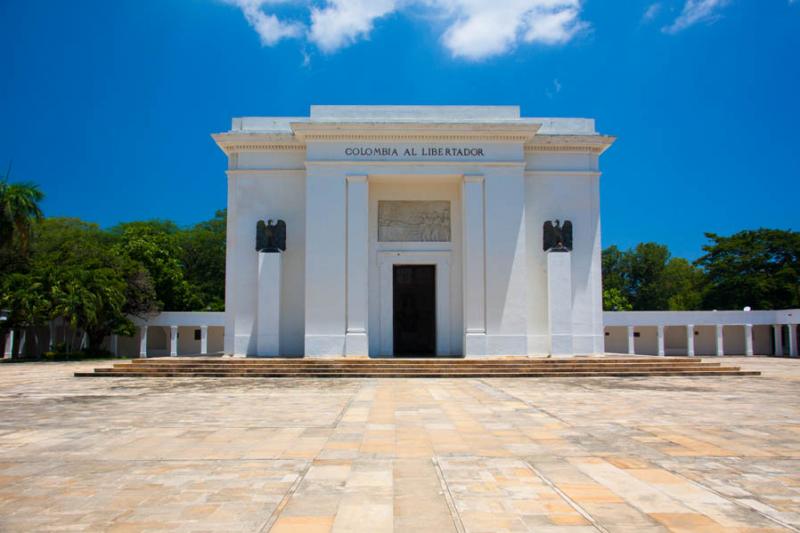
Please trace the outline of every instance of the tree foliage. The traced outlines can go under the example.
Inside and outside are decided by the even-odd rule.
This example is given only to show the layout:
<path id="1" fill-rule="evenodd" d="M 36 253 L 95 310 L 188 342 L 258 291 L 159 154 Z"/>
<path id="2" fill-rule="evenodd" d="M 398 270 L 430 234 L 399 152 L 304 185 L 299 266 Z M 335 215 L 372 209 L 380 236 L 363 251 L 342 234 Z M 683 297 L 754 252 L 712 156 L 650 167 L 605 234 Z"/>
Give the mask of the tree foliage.
<path id="1" fill-rule="evenodd" d="M 150 273 L 161 308 L 174 311 L 183 311 L 196 310 L 200 305 L 199 299 L 184 276 L 184 271 L 180 260 L 181 252 L 176 234 L 166 231 L 162 224 L 141 223 L 125 224 L 120 230 L 113 251 L 117 254 L 139 263 Z"/>
<path id="2" fill-rule="evenodd" d="M 800 232 L 769 229 L 759 229 L 739 232 L 728 237 L 706 232 L 706 236 L 711 242 L 703 247 L 705 254 L 695 262 L 704 269 L 706 285 L 703 303 L 706 308 L 725 309 L 741 309 L 747 305 L 755 309 L 782 309 L 800 307 Z"/>
<path id="3" fill-rule="evenodd" d="M 702 280 L 702 272 L 683 258 L 672 258 L 667 246 L 655 243 L 641 243 L 631 250 L 622 251 L 614 245 L 603 251 L 602 263 L 604 286 L 604 310 L 684 310 L 697 309 L 701 302 Z"/>
<path id="4" fill-rule="evenodd" d="M 36 185 L 31 183 L 9 183 L 8 175 L 0 181 L 0 248 L 13 248 L 23 256 L 27 256 L 32 225 L 43 218 L 39 204 L 45 196 Z"/>
<path id="5" fill-rule="evenodd" d="M 200 309 L 210 311 L 224 311 L 225 277 L 226 225 L 227 221 L 226 210 L 218 210 L 213 219 L 198 224 L 177 234 L 185 277 L 198 296 Z"/>

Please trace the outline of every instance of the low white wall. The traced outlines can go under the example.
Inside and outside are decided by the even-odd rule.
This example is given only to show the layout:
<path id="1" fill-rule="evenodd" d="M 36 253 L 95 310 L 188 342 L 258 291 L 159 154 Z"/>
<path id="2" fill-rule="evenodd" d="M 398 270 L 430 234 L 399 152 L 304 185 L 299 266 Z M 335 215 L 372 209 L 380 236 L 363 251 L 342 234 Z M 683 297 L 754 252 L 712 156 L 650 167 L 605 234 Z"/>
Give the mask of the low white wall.
<path id="1" fill-rule="evenodd" d="M 795 324 L 800 323 L 800 309 L 790 310 L 736 311 L 613 311 L 603 312 L 604 326 L 641 326 L 646 325 L 683 326 L 691 324 L 696 325 L 739 325 L 750 324 L 754 325 Z"/>
<path id="2" fill-rule="evenodd" d="M 693 325 L 695 356 L 711 356 L 717 354 L 716 326 L 722 325 L 724 355 L 746 355 L 746 325 L 752 325 L 753 354 L 758 355 L 789 355 L 796 356 L 800 339 L 796 325 L 800 322 L 800 309 L 785 310 L 745 311 L 650 311 L 604 312 L 606 353 L 628 353 L 628 326 L 634 327 L 634 345 L 636 354 L 653 355 L 658 354 L 658 326 L 664 327 L 664 346 L 666 355 L 687 355 L 687 326 Z M 776 352 L 774 325 L 779 325 L 780 351 Z M 789 340 L 793 331 L 795 335 L 794 352 L 790 352 Z"/>

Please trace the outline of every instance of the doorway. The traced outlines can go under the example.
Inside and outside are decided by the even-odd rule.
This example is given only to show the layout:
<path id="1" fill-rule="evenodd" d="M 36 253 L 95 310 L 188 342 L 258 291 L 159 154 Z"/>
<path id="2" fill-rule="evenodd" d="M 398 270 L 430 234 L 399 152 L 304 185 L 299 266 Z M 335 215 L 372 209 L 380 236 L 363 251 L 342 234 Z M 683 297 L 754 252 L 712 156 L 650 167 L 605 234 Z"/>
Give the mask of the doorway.
<path id="1" fill-rule="evenodd" d="M 393 265 L 393 332 L 394 356 L 436 356 L 436 265 Z"/>

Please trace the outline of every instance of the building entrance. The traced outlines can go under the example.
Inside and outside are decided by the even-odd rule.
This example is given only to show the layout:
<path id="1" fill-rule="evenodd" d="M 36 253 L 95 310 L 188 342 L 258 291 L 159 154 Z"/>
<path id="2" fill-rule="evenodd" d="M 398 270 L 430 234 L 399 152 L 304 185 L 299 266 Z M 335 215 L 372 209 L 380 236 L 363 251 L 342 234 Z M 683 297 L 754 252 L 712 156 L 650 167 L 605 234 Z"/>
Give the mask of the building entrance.
<path id="1" fill-rule="evenodd" d="M 436 267 L 432 265 L 394 265 L 393 270 L 393 322 L 394 356 L 436 356 Z"/>

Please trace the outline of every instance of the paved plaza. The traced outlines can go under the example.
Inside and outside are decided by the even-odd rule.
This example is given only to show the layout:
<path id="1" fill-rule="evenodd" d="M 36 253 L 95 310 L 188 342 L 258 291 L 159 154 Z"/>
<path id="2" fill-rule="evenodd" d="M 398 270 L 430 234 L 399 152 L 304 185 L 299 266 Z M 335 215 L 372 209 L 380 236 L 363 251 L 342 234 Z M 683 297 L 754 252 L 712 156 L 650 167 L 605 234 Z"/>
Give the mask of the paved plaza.
<path id="1" fill-rule="evenodd" d="M 334 532 L 431 531 L 437 532 L 562 531 L 648 532 L 653 531 L 800 531 L 800 360 L 726 358 L 725 362 L 764 372 L 762 377 L 523 379 L 197 379 L 73 378 L 73 372 L 99 366 L 95 363 L 0 364 L 0 531 L 213 531 Z"/>

